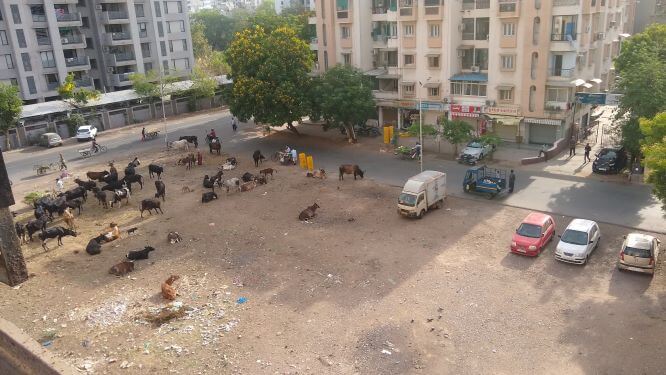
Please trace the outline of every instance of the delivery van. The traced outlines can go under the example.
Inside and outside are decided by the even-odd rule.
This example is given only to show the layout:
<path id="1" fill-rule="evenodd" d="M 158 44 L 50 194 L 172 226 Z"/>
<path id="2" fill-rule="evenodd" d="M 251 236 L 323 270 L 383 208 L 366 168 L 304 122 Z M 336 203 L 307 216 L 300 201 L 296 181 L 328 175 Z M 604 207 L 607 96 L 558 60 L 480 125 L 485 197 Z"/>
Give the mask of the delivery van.
<path id="1" fill-rule="evenodd" d="M 408 179 L 403 188 L 398 200 L 398 208 L 397 210 L 400 215 L 411 217 L 421 218 L 431 209 L 443 207 L 444 200 L 446 197 L 446 173 L 435 171 L 424 171 L 419 174 Z"/>

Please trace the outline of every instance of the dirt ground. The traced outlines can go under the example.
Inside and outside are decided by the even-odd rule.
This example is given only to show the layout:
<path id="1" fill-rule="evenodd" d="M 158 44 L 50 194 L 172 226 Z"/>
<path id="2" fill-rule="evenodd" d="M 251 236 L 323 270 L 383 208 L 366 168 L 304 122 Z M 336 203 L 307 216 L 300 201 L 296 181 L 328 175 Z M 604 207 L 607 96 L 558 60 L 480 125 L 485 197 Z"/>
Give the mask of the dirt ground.
<path id="1" fill-rule="evenodd" d="M 0 316 L 13 322 L 57 355 L 83 371 L 113 374 L 177 373 L 186 374 L 595 374 L 663 373 L 666 360 L 663 339 L 666 335 L 666 285 L 662 266 L 655 277 L 617 272 L 615 264 L 622 238 L 630 230 L 601 223 L 602 242 L 585 267 L 563 264 L 553 260 L 554 243 L 538 258 L 519 257 L 508 253 L 509 238 L 527 211 L 493 204 L 449 197 L 444 209 L 434 211 L 421 220 L 402 219 L 394 212 L 399 189 L 375 184 L 370 170 L 364 180 L 339 180 L 332 172 L 326 180 L 307 179 L 299 168 L 264 164 L 278 169 L 274 179 L 250 192 L 227 194 L 220 191 L 220 200 L 201 204 L 202 175 L 215 173 L 220 158 L 206 156 L 206 163 L 190 171 L 174 166 L 176 153 L 154 155 L 140 155 L 139 173 L 147 177 L 143 190 L 135 189 L 128 206 L 105 210 L 90 198 L 78 220 L 79 237 L 65 237 L 63 246 L 44 252 L 36 241 L 23 247 L 33 277 L 16 289 L 0 285 Z M 156 192 L 146 170 L 150 161 L 165 164 L 167 192 L 164 215 L 139 215 L 138 202 Z M 148 260 L 135 261 L 135 271 L 124 277 L 111 276 L 107 269 L 123 259 L 127 252 L 148 245 L 156 248 Z M 119 223 L 123 238 L 104 245 L 101 255 L 91 256 L 84 251 L 86 242 L 112 221 Z M 186 314 L 158 327 L 147 322 L 145 315 L 163 307 L 187 310 Z M 159 285 L 173 273 L 182 277 L 174 285 L 180 294 L 174 304 L 162 298 Z M 322 207 L 311 224 L 297 221 L 299 212 L 315 201 Z M 257 171 L 248 156 L 240 155 L 240 168 L 225 173 L 226 178 Z M 171 245 L 166 240 L 167 232 L 177 230 L 185 241 Z M 571 219 L 559 216 L 554 218 L 560 233 Z M 135 235 L 126 236 L 124 229 L 138 227 Z M 190 186 L 195 191 L 182 194 L 182 186 Z M 36 180 L 16 191 L 31 189 Z"/>

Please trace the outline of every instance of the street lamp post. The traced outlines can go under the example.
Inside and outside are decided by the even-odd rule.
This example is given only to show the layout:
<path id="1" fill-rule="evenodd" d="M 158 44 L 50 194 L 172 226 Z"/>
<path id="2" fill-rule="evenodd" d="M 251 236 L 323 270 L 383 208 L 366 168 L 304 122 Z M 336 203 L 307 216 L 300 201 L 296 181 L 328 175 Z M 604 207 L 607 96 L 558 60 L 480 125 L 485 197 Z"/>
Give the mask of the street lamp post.
<path id="1" fill-rule="evenodd" d="M 419 154 L 420 164 L 420 171 L 423 172 L 423 147 L 424 149 L 423 140 L 423 129 L 422 124 L 423 120 L 422 111 L 423 111 L 422 98 L 420 94 L 419 97 L 419 143 L 420 145 L 419 150 L 420 156 Z M 418 81 L 419 85 L 423 87 L 422 81 Z M 426 82 L 430 80 L 431 76 L 426 79 Z"/>

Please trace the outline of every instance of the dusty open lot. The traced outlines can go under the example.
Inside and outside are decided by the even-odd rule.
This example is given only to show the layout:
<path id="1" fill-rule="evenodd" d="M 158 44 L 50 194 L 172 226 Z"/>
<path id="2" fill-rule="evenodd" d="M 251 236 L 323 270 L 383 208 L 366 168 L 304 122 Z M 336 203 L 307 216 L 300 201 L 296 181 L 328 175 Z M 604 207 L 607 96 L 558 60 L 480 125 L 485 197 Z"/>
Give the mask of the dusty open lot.
<path id="1" fill-rule="evenodd" d="M 269 374 L 596 374 L 663 373 L 666 359 L 663 339 L 666 335 L 666 285 L 662 266 L 655 277 L 619 272 L 614 268 L 622 237 L 629 229 L 601 224 L 602 241 L 587 266 L 560 264 L 553 257 L 554 243 L 539 258 L 525 258 L 507 253 L 511 234 L 527 211 L 485 202 L 449 198 L 444 209 L 430 213 L 422 220 L 406 220 L 395 215 L 395 203 L 400 189 L 376 184 L 369 169 L 365 180 L 338 180 L 334 173 L 326 180 L 307 179 L 299 168 L 263 164 L 279 169 L 273 181 L 250 192 L 227 194 L 208 204 L 201 204 L 202 175 L 215 173 L 219 157 L 206 157 L 205 164 L 190 171 L 174 166 L 175 153 L 139 156 L 142 164 L 137 171 L 147 179 L 143 191 L 136 188 L 129 205 L 104 211 L 90 198 L 79 221 L 79 237 L 65 237 L 63 245 L 45 253 L 36 241 L 24 248 L 32 278 L 18 288 L 0 287 L 0 316 L 9 319 L 74 366 L 94 373 Z M 160 284 L 171 274 L 179 275 L 177 304 L 188 308 L 186 315 L 159 326 L 146 322 L 145 314 L 170 304 L 160 295 Z M 138 215 L 139 201 L 155 193 L 146 168 L 151 160 L 166 165 L 167 196 L 163 215 Z M 122 228 L 139 227 L 135 234 L 105 245 L 99 256 L 85 254 L 85 243 L 112 220 Z M 124 278 L 110 275 L 107 269 L 124 258 L 127 251 L 140 249 L 147 244 L 156 248 L 148 260 L 137 261 L 135 271 Z M 315 201 L 322 207 L 311 224 L 297 221 L 298 212 Z M 240 155 L 240 168 L 224 174 L 226 178 L 256 171 L 248 155 Z M 170 230 L 181 232 L 185 241 L 171 245 L 165 239 Z M 561 232 L 571 218 L 557 216 L 557 232 Z M 195 192 L 181 193 L 182 186 L 192 187 Z"/>

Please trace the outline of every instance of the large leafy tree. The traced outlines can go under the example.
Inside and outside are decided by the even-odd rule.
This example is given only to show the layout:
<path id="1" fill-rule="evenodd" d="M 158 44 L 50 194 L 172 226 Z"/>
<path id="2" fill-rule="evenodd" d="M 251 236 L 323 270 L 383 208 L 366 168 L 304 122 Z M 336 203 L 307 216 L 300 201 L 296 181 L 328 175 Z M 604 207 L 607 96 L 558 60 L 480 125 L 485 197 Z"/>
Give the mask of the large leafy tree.
<path id="1" fill-rule="evenodd" d="M 240 30 L 247 17 L 245 10 L 238 10 L 229 15 L 223 14 L 216 10 L 209 9 L 199 11 L 191 15 L 192 28 L 194 51 L 198 52 L 201 40 L 199 38 L 202 33 L 212 49 L 220 51 L 225 50 L 229 45 L 234 37 L 235 33 Z"/>
<path id="2" fill-rule="evenodd" d="M 653 190 L 656 196 L 661 200 L 664 205 L 664 209 L 666 209 L 666 112 L 661 112 L 651 119 L 640 119 L 640 128 L 641 132 L 644 136 L 642 151 L 645 156 L 644 163 L 648 170 L 647 181 L 653 185 Z"/>
<path id="3" fill-rule="evenodd" d="M 5 137 L 5 144 L 4 146 L 5 150 L 9 149 L 11 145 L 10 144 L 8 134 L 10 129 L 15 127 L 21 115 L 23 103 L 19 95 L 19 91 L 16 86 L 0 83 L 0 131 Z"/>
<path id="4" fill-rule="evenodd" d="M 82 88 L 76 86 L 74 75 L 70 73 L 66 76 L 65 80 L 58 88 L 58 92 L 62 99 L 68 102 L 76 108 L 80 108 L 87 104 L 92 100 L 97 100 L 100 96 L 100 92 L 94 89 Z"/>
<path id="5" fill-rule="evenodd" d="M 441 125 L 442 136 L 450 142 L 454 147 L 454 155 L 458 155 L 458 145 L 470 139 L 472 133 L 474 129 L 470 124 L 464 121 L 460 120 L 449 120 L 443 117 L 442 117 L 440 125 Z"/>
<path id="6" fill-rule="evenodd" d="M 217 81 L 213 78 L 208 75 L 201 69 L 195 68 L 193 73 L 191 77 L 192 85 L 188 91 L 191 96 L 191 99 L 194 104 L 193 106 L 196 111 L 199 99 L 213 97 L 218 86 Z"/>
<path id="7" fill-rule="evenodd" d="M 269 33 L 259 26 L 239 32 L 225 54 L 230 67 L 233 83 L 228 99 L 231 111 L 240 119 L 245 121 L 252 117 L 258 122 L 274 126 L 283 126 L 286 122 L 292 131 L 297 132 L 291 123 L 300 119 L 308 113 L 307 96 L 310 79 L 308 75 L 312 67 L 312 55 L 307 44 L 296 36 L 296 32 L 292 28 L 281 27 Z"/>
<path id="8" fill-rule="evenodd" d="M 623 42 L 620 55 L 615 59 L 614 64 L 619 77 L 617 83 L 617 89 L 623 94 L 618 115 L 622 125 L 621 132 L 624 146 L 632 153 L 633 159 L 639 155 L 642 135 L 639 129 L 639 118 L 652 118 L 658 113 L 666 110 L 666 24 L 653 24 L 643 32 L 635 35 Z"/>
<path id="9" fill-rule="evenodd" d="M 354 124 L 365 123 L 368 118 L 372 117 L 375 112 L 375 105 L 372 93 L 372 83 L 368 77 L 364 76 L 360 70 L 347 66 L 337 65 L 326 72 L 319 80 L 315 81 L 319 85 L 318 96 L 318 109 L 330 125 L 344 127 L 350 142 L 356 142 L 356 136 L 353 130 Z"/>

